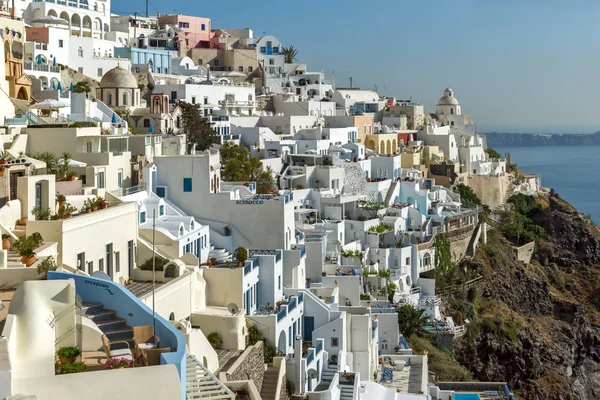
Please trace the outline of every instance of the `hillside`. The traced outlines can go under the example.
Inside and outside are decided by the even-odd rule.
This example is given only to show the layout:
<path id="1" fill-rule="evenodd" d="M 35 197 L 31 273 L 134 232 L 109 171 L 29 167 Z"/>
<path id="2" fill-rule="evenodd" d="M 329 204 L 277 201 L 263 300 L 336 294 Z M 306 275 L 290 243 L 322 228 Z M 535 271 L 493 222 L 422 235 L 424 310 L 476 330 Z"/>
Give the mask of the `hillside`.
<path id="1" fill-rule="evenodd" d="M 485 134 L 487 138 L 487 144 L 492 147 L 497 146 L 539 146 L 562 145 L 600 145 L 600 131 L 593 134 L 535 134 L 513 133 L 501 133 L 493 132 Z"/>
<path id="2" fill-rule="evenodd" d="M 528 229 L 542 233 L 538 239 L 531 263 L 527 265 L 516 260 L 509 242 L 501 235 L 502 228 L 489 231 L 488 243 L 480 247 L 472 260 L 464 262 L 462 266 L 484 275 L 484 284 L 478 288 L 456 296 L 451 303 L 451 312 L 459 313 L 473 322 L 468 326 L 467 334 L 455 345 L 453 351 L 455 359 L 470 371 L 474 378 L 483 381 L 506 381 L 521 398 L 539 400 L 579 399 L 584 400 L 600 398 L 600 248 L 598 228 L 553 192 L 548 198 L 542 197 L 524 213 L 532 224 Z"/>

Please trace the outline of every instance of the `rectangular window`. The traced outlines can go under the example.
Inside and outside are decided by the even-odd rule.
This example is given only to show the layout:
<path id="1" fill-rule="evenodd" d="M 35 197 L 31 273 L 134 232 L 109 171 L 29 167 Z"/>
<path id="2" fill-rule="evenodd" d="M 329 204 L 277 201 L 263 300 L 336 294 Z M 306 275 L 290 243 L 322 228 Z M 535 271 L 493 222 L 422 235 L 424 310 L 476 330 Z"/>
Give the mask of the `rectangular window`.
<path id="1" fill-rule="evenodd" d="M 160 205 L 159 208 L 159 216 L 163 216 L 164 214 L 164 205 Z"/>
<path id="2" fill-rule="evenodd" d="M 208 97 L 206 96 L 205 95 L 203 101 L 204 103 L 202 104 L 207 105 L 208 105 Z"/>
<path id="3" fill-rule="evenodd" d="M 281 290 L 281 276 L 278 276 L 278 289 Z"/>
<path id="4" fill-rule="evenodd" d="M 253 67 L 251 66 L 248 67 L 248 72 L 253 72 Z"/>
<path id="5" fill-rule="evenodd" d="M 170 96 L 171 102 L 174 102 L 177 98 L 177 91 L 171 91 L 171 95 Z"/>
<path id="6" fill-rule="evenodd" d="M 166 187 L 161 186 L 157 186 L 156 191 L 157 196 L 162 198 L 166 197 Z"/>
<path id="7" fill-rule="evenodd" d="M 410 257 L 406 257 L 405 264 L 408 265 L 410 264 Z"/>
<path id="8" fill-rule="evenodd" d="M 58 43 L 58 47 L 61 48 L 65 47 L 64 46 L 64 43 L 62 39 L 59 39 Z"/>
<path id="9" fill-rule="evenodd" d="M 265 54 L 266 52 L 266 47 L 261 47 L 260 50 L 261 54 Z"/>
<path id="10" fill-rule="evenodd" d="M 273 54 L 278 54 L 279 52 L 279 47 L 273 47 Z"/>
<path id="11" fill-rule="evenodd" d="M 274 59 L 270 58 L 269 61 L 269 65 L 274 65 Z"/>
<path id="12" fill-rule="evenodd" d="M 83 67 L 78 67 L 78 73 L 83 74 Z"/>
<path id="13" fill-rule="evenodd" d="M 240 71 L 238 72 L 243 72 L 243 66 L 239 66 L 238 70 Z"/>
<path id="14" fill-rule="evenodd" d="M 101 77 L 102 77 L 103 73 L 103 69 L 102 68 L 98 68 L 98 76 Z"/>
<path id="15" fill-rule="evenodd" d="M 130 240 L 128 243 L 128 269 L 130 273 L 131 274 L 133 270 L 134 258 L 134 249 L 133 240 Z"/>
<path id="16" fill-rule="evenodd" d="M 146 119 L 144 119 L 144 127 L 147 128 L 150 126 L 150 120 Z"/>
<path id="17" fill-rule="evenodd" d="M 119 188 L 122 188 L 123 170 L 124 169 L 119 169 L 117 175 L 117 183 Z"/>
<path id="18" fill-rule="evenodd" d="M 105 188 L 105 182 L 104 175 L 104 171 L 100 171 L 96 174 L 97 182 L 96 181 L 97 188 Z"/>
<path id="19" fill-rule="evenodd" d="M 93 261 L 90 261 L 88 264 L 88 274 L 91 275 L 92 275 L 94 271 L 93 266 Z"/>
<path id="20" fill-rule="evenodd" d="M 142 212 L 141 214 L 140 212 L 140 224 L 142 224 L 146 222 L 146 212 Z"/>
<path id="21" fill-rule="evenodd" d="M 192 96 L 191 99 L 192 104 L 196 104 L 196 96 Z"/>
<path id="22" fill-rule="evenodd" d="M 205 24 L 201 24 L 201 30 L 204 31 L 206 30 L 206 28 Z"/>
<path id="23" fill-rule="evenodd" d="M 77 256 L 77 269 L 83 271 L 85 271 L 85 253 L 79 253 Z"/>
<path id="24" fill-rule="evenodd" d="M 120 271 L 120 252 L 115 252 L 115 272 L 119 273 Z"/>
<path id="25" fill-rule="evenodd" d="M 99 269 L 100 271 L 104 271 L 104 259 L 100 259 L 99 262 Z"/>
<path id="26" fill-rule="evenodd" d="M 84 48 L 80 47 L 78 49 L 78 55 L 81 59 L 83 56 L 83 49 Z"/>
<path id="27" fill-rule="evenodd" d="M 186 192 L 192 192 L 192 178 L 183 178 L 183 191 Z"/>
<path id="28" fill-rule="evenodd" d="M 332 337 L 331 340 L 331 347 L 337 347 L 339 346 L 338 342 L 338 338 L 336 337 Z"/>
<path id="29" fill-rule="evenodd" d="M 86 142 L 86 151 L 87 153 L 91 153 L 92 151 L 92 142 Z"/>

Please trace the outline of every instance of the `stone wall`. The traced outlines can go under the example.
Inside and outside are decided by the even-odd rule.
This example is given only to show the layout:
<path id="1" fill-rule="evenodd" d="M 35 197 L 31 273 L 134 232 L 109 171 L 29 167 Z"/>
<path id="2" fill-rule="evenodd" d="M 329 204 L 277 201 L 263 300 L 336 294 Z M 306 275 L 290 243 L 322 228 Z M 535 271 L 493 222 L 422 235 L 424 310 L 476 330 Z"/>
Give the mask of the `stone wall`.
<path id="1" fill-rule="evenodd" d="M 223 381 L 235 381 L 252 380 L 259 392 L 261 391 L 264 377 L 264 360 L 263 349 L 264 345 L 262 341 L 258 341 L 254 346 L 249 346 L 229 369 L 220 373 L 218 378 Z"/>
<path id="2" fill-rule="evenodd" d="M 478 175 L 469 175 L 466 180 L 467 184 L 471 187 L 482 203 L 488 205 L 492 210 L 503 204 L 509 184 L 508 175 L 501 177 L 493 177 Z"/>
<path id="3" fill-rule="evenodd" d="M 526 244 L 520 247 L 512 246 L 513 248 L 514 253 L 518 260 L 523 262 L 527 265 L 530 261 L 535 247 L 535 242 L 533 241 L 531 242 Z"/>
<path id="4" fill-rule="evenodd" d="M 291 398 L 289 394 L 288 395 L 287 384 L 287 376 L 285 375 L 283 375 L 282 380 L 281 390 L 279 395 L 279 399 L 282 400 L 290 400 Z"/>

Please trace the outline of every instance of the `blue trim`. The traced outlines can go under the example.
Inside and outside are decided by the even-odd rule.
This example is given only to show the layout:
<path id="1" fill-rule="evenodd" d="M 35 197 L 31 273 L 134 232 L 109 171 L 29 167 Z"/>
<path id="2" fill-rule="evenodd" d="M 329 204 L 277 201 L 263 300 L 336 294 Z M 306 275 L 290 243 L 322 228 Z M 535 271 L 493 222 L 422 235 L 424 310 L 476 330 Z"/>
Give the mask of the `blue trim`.
<path id="1" fill-rule="evenodd" d="M 108 280 L 62 272 L 50 271 L 47 280 L 63 280 L 74 279 L 76 292 L 84 302 L 99 303 L 108 309 L 116 310 L 119 317 L 124 318 L 128 326 L 155 325 L 155 334 L 161 339 L 161 347 L 169 347 L 174 351 L 161 354 L 161 365 L 172 364 L 176 366 L 180 379 L 182 400 L 186 399 L 186 343 L 183 334 L 157 313 L 153 321 L 153 311 L 129 291 L 122 286 Z"/>

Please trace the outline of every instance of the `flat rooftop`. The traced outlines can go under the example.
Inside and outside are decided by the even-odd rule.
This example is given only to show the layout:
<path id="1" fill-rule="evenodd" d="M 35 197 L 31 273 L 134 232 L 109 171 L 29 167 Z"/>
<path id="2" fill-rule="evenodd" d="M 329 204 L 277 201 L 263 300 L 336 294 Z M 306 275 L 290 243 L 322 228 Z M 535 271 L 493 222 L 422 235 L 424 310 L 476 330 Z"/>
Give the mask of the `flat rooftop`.
<path id="1" fill-rule="evenodd" d="M 131 285 L 125 286 L 132 294 L 139 298 L 145 297 L 147 294 L 152 292 L 153 287 L 153 283 L 150 281 L 135 281 Z M 155 288 L 158 289 L 165 284 L 162 282 L 155 282 Z"/>

